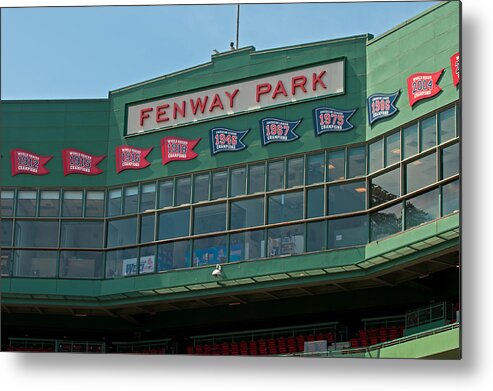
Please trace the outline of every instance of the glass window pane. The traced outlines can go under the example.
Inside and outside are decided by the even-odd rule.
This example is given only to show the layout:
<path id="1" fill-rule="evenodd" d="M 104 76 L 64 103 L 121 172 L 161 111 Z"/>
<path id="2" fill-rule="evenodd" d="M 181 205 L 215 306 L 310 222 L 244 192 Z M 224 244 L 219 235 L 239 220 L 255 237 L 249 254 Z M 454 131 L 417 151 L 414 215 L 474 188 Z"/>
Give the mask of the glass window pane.
<path id="1" fill-rule="evenodd" d="M 138 270 L 138 262 L 137 258 L 139 249 L 135 248 L 108 251 L 106 257 L 106 277 L 111 278 L 124 276 L 131 275 L 136 275 Z"/>
<path id="2" fill-rule="evenodd" d="M 264 196 L 255 198 L 232 202 L 230 208 L 230 225 L 231 229 L 236 229 L 264 225 Z"/>
<path id="3" fill-rule="evenodd" d="M 0 246 L 12 246 L 12 242 L 13 236 L 12 238 L 13 228 L 13 220 L 9 219 L 1 219 L 0 222 Z"/>
<path id="4" fill-rule="evenodd" d="M 406 187 L 407 193 L 414 191 L 436 182 L 436 152 L 409 163 L 406 166 Z"/>
<path id="5" fill-rule="evenodd" d="M 140 211 L 143 212 L 156 209 L 155 208 L 156 196 L 156 184 L 154 183 L 147 183 L 142 185 L 141 190 L 141 192 Z"/>
<path id="6" fill-rule="evenodd" d="M 7 250 L 3 249 L 0 246 L 0 275 L 2 276 L 6 276 L 11 275 L 11 268 L 13 264 L 13 253 L 11 250 Z"/>
<path id="7" fill-rule="evenodd" d="M 58 221 L 23 221 L 17 220 L 15 223 L 15 246 L 18 247 L 52 247 L 50 248 L 58 247 L 58 229 L 59 225 Z"/>
<path id="8" fill-rule="evenodd" d="M 159 213 L 159 217 L 158 240 L 168 239 L 187 236 L 189 235 L 190 213 L 190 209 L 185 209 L 177 210 L 166 212 Z"/>
<path id="9" fill-rule="evenodd" d="M 186 204 L 190 203 L 191 195 L 191 179 L 188 175 L 187 177 L 176 178 L 175 204 L 175 205 L 179 205 Z"/>
<path id="10" fill-rule="evenodd" d="M 370 217 L 371 241 L 375 241 L 396 233 L 402 231 L 402 207 L 401 202 L 395 205 L 381 210 L 377 212 L 372 213 Z"/>
<path id="11" fill-rule="evenodd" d="M 161 271 L 191 267 L 190 257 L 191 247 L 191 240 L 186 240 L 184 241 L 179 241 L 168 243 L 158 245 L 158 260 L 157 271 Z"/>
<path id="12" fill-rule="evenodd" d="M 15 265 L 14 263 L 14 275 L 20 277 L 56 277 L 57 251 L 22 250 L 18 250 L 14 252 Z"/>
<path id="13" fill-rule="evenodd" d="M 228 257 L 227 246 L 227 235 L 221 235 L 223 236 L 209 237 L 194 240 L 193 249 L 193 266 L 213 265 L 227 262 Z"/>
<path id="14" fill-rule="evenodd" d="M 17 202 L 16 215 L 21 217 L 32 216 L 36 216 L 36 198 L 37 194 L 36 191 L 18 191 L 17 196 Z"/>
<path id="15" fill-rule="evenodd" d="M 303 190 L 290 193 L 269 196 L 268 213 L 268 224 L 272 224 L 282 222 L 303 219 Z"/>
<path id="16" fill-rule="evenodd" d="M 348 149 L 348 173 L 347 177 L 352 178 L 360 176 L 364 176 L 366 173 L 366 146 L 362 146 Z"/>
<path id="17" fill-rule="evenodd" d="M 59 191 L 40 191 L 40 198 L 39 215 L 43 217 L 53 217 L 59 215 L 60 203 L 60 195 Z"/>
<path id="18" fill-rule="evenodd" d="M 259 192 L 265 192 L 265 167 L 264 163 L 259 165 L 255 165 L 249 166 L 249 188 L 248 193 L 251 194 Z"/>
<path id="19" fill-rule="evenodd" d="M 329 191 L 328 202 L 328 209 L 329 215 L 352 212 L 365 209 L 366 191 L 366 185 L 364 181 L 360 181 L 351 183 L 330 186 L 328 190 Z"/>
<path id="20" fill-rule="evenodd" d="M 155 244 L 150 246 L 144 246 L 140 248 L 139 261 L 139 274 L 144 274 L 151 273 L 155 272 L 156 266 L 156 248 Z"/>
<path id="21" fill-rule="evenodd" d="M 385 137 L 385 166 L 391 165 L 400 161 L 400 154 L 401 150 L 400 145 L 401 145 L 400 138 L 400 134 L 401 133 L 397 132 Z"/>
<path id="22" fill-rule="evenodd" d="M 173 182 L 174 181 L 170 180 L 168 181 L 160 182 L 159 185 L 159 202 L 158 207 L 161 208 L 168 207 L 173 205 Z"/>
<path id="23" fill-rule="evenodd" d="M 265 253 L 265 245 L 264 230 L 258 230 L 254 231 L 250 231 L 232 234 L 230 238 L 230 256 L 229 258 L 230 262 L 258 259 L 263 258 Z"/>
<path id="24" fill-rule="evenodd" d="M 307 177 L 306 184 L 309 185 L 317 183 L 320 183 L 324 181 L 325 153 L 314 155 L 308 155 L 307 158 L 307 174 L 306 172 Z"/>
<path id="25" fill-rule="evenodd" d="M 439 113 L 438 114 L 439 133 L 439 137 L 440 143 L 442 143 L 455 137 L 456 133 L 455 129 L 456 127 L 455 106 L 448 109 Z"/>
<path id="26" fill-rule="evenodd" d="M 325 241 L 326 233 L 326 221 L 320 221 L 316 222 L 307 223 L 306 251 L 308 252 L 321 251 L 326 249 Z"/>
<path id="27" fill-rule="evenodd" d="M 204 201 L 209 199 L 209 175 L 207 172 L 206 174 L 196 175 L 194 177 L 194 187 L 193 202 L 197 202 Z"/>
<path id="28" fill-rule="evenodd" d="M 13 216 L 14 202 L 14 191 L 6 190 L 0 192 L 0 216 L 9 217 L 9 216 Z"/>
<path id="29" fill-rule="evenodd" d="M 121 215 L 122 197 L 122 189 L 118 188 L 120 189 L 113 189 L 109 190 L 108 199 L 108 216 L 116 216 Z"/>
<path id="30" fill-rule="evenodd" d="M 370 179 L 370 199 L 371 207 L 390 201 L 400 196 L 400 167 Z"/>
<path id="31" fill-rule="evenodd" d="M 418 153 L 418 127 L 416 123 L 402 130 L 402 134 L 403 140 L 402 139 L 403 151 L 403 159 L 413 156 Z"/>
<path id="32" fill-rule="evenodd" d="M 439 207 L 438 200 L 439 188 L 433 190 L 412 198 L 406 201 L 405 214 L 405 225 L 406 229 L 413 227 L 438 218 L 439 214 Z"/>
<path id="33" fill-rule="evenodd" d="M 436 145 L 436 116 L 434 115 L 421 121 L 420 122 L 420 151 L 423 151 L 433 147 Z"/>
<path id="34" fill-rule="evenodd" d="M 332 181 L 345 179 L 345 150 L 340 150 L 338 151 L 328 152 L 327 171 L 327 179 L 329 182 Z"/>
<path id="35" fill-rule="evenodd" d="M 304 171 L 304 157 L 297 157 L 299 158 L 288 159 L 287 163 L 288 165 L 287 170 L 288 168 L 287 177 L 287 188 L 303 185 Z"/>
<path id="36" fill-rule="evenodd" d="M 369 145 L 369 165 L 368 170 L 370 174 L 382 168 L 383 166 L 383 139 L 380 139 L 370 144 Z"/>
<path id="37" fill-rule="evenodd" d="M 131 186 L 133 187 L 128 187 L 124 189 L 124 214 L 132 214 L 137 213 L 138 209 L 138 197 L 139 195 L 138 186 Z"/>
<path id="38" fill-rule="evenodd" d="M 73 217 L 82 217 L 83 201 L 83 191 L 63 191 L 63 205 L 62 216 Z"/>
<path id="39" fill-rule="evenodd" d="M 70 248 L 99 248 L 103 247 L 103 229 L 104 225 L 102 221 L 62 221 L 61 238 L 61 247 Z"/>
<path id="40" fill-rule="evenodd" d="M 246 167 L 241 167 L 237 168 L 231 170 L 231 176 L 230 181 L 231 187 L 230 192 L 230 196 L 235 197 L 233 196 L 241 195 L 245 194 L 246 184 Z"/>
<path id="41" fill-rule="evenodd" d="M 459 162 L 460 158 L 459 147 L 459 143 L 458 143 L 445 148 L 442 151 L 442 179 L 444 179 L 459 173 Z"/>
<path id="42" fill-rule="evenodd" d="M 459 180 L 457 180 L 443 186 L 442 187 L 442 216 L 459 211 L 460 205 L 460 189 Z"/>
<path id="43" fill-rule="evenodd" d="M 212 200 L 218 199 L 219 198 L 223 198 L 227 196 L 227 171 L 218 171 L 212 173 Z"/>
<path id="44" fill-rule="evenodd" d="M 103 278 L 103 252 L 87 251 L 62 251 L 60 261 L 60 277 L 65 278 Z"/>
<path id="45" fill-rule="evenodd" d="M 201 207 L 194 208 L 194 234 L 200 234 L 204 233 L 224 231 L 226 228 L 226 203 L 223 203 L 215 205 L 209 205 Z"/>
<path id="46" fill-rule="evenodd" d="M 105 192 L 103 191 L 86 191 L 86 204 L 85 215 L 88 217 L 104 217 L 104 212 Z"/>
<path id="47" fill-rule="evenodd" d="M 108 221 L 107 242 L 107 247 L 111 247 L 128 245 L 136 243 L 137 217 L 132 217 L 121 219 Z"/>
<path id="48" fill-rule="evenodd" d="M 268 250 L 267 256 L 270 257 L 292 254 L 299 254 L 304 252 L 304 225 L 301 224 L 294 225 L 274 228 L 268 229 Z"/>
<path id="49" fill-rule="evenodd" d="M 328 223 L 328 249 L 353 246 L 363 245 L 368 242 L 368 215 L 362 215 L 360 216 L 355 216 L 346 218 L 329 220 Z"/>
<path id="50" fill-rule="evenodd" d="M 311 188 L 307 190 L 307 218 L 319 217 L 324 215 L 324 206 L 325 202 L 324 189 L 322 186 L 317 188 Z"/>
<path id="51" fill-rule="evenodd" d="M 153 212 L 152 214 L 150 214 L 142 215 L 140 219 L 140 243 L 145 243 L 154 241 L 154 236 L 155 216 Z"/>
<path id="52" fill-rule="evenodd" d="M 280 189 L 284 188 L 284 162 L 282 159 L 281 161 L 269 162 L 268 165 L 268 191 Z"/>

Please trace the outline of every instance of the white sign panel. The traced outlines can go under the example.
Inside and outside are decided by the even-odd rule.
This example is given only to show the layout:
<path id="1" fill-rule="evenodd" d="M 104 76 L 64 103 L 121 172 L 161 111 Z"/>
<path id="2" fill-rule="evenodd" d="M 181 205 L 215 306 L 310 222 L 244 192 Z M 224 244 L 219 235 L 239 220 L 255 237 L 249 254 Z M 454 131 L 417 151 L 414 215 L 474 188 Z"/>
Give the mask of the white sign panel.
<path id="1" fill-rule="evenodd" d="M 344 93 L 344 59 L 339 61 L 260 78 L 212 89 L 147 102 L 128 106 L 127 125 L 126 134 L 130 135 L 148 131 L 169 129 L 178 126 L 228 115 L 232 115 L 279 105 L 297 102 L 309 99 Z"/>

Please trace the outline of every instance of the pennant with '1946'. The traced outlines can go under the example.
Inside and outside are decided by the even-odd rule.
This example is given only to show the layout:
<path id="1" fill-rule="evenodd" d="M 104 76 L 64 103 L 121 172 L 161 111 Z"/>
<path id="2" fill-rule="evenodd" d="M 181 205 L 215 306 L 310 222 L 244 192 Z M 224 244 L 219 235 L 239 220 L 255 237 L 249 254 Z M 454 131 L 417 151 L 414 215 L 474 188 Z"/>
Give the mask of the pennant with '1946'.
<path id="1" fill-rule="evenodd" d="M 407 85 L 408 91 L 409 103 L 411 107 L 417 102 L 424 99 L 430 98 L 438 94 L 441 90 L 437 83 L 444 69 L 443 68 L 439 71 L 434 73 L 417 73 L 410 75 L 407 79 Z"/>
<path id="2" fill-rule="evenodd" d="M 199 155 L 193 150 L 200 141 L 202 139 L 200 138 L 192 140 L 169 136 L 162 139 L 161 140 L 162 164 L 165 165 L 171 161 L 186 160 L 191 160 L 197 157 Z"/>
<path id="3" fill-rule="evenodd" d="M 296 121 L 291 121 L 275 118 L 265 118 L 260 121 L 260 128 L 262 143 L 264 146 L 272 142 L 287 142 L 294 141 L 300 137 L 294 131 L 296 127 L 301 123 L 301 119 Z"/>
<path id="4" fill-rule="evenodd" d="M 247 146 L 242 140 L 249 130 L 239 131 L 226 128 L 214 128 L 210 130 L 211 148 L 211 154 L 214 155 L 220 152 L 235 152 L 240 151 L 246 148 Z"/>
<path id="5" fill-rule="evenodd" d="M 460 79 L 460 53 L 458 52 L 451 56 L 450 61 L 451 65 L 453 82 L 454 86 L 458 86 Z"/>
<path id="6" fill-rule="evenodd" d="M 62 152 L 64 175 L 66 176 L 70 174 L 97 175 L 103 172 L 97 165 L 106 157 L 105 155 L 101 156 L 97 156 L 73 149 L 63 149 Z"/>
<path id="7" fill-rule="evenodd" d="M 12 149 L 11 152 L 11 171 L 13 176 L 20 174 L 45 175 L 49 173 L 49 171 L 45 166 L 46 163 L 54 157 L 52 156 L 42 156 L 32 152 L 20 149 Z"/>
<path id="8" fill-rule="evenodd" d="M 324 133 L 329 132 L 342 132 L 347 131 L 355 127 L 353 124 L 349 122 L 350 117 L 355 113 L 357 109 L 347 110 L 342 110 L 333 108 L 325 107 L 320 107 L 313 110 L 313 116 L 315 132 L 316 136 L 319 136 Z"/>
<path id="9" fill-rule="evenodd" d="M 400 90 L 392 94 L 377 93 L 369 96 L 367 101 L 368 107 L 368 119 L 370 124 L 373 124 L 375 121 L 392 116 L 397 113 L 398 109 L 396 108 L 394 104 L 400 93 Z"/>
<path id="10" fill-rule="evenodd" d="M 117 173 L 121 173 L 119 172 L 130 169 L 141 169 L 149 166 L 151 164 L 146 159 L 147 155 L 152 151 L 153 147 L 145 149 L 128 146 L 117 146 L 115 150 L 116 168 Z"/>

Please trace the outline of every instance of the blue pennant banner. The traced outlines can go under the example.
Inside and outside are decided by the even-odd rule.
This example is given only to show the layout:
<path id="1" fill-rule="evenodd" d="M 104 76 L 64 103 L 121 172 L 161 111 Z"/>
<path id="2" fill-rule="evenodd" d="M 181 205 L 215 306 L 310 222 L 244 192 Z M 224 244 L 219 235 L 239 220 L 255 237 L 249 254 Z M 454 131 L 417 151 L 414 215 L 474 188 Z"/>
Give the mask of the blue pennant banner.
<path id="1" fill-rule="evenodd" d="M 313 114 L 314 126 L 317 137 L 324 133 L 329 132 L 340 132 L 347 131 L 353 128 L 355 126 L 349 122 L 350 117 L 355 113 L 357 109 L 347 110 L 341 110 L 333 108 L 324 107 L 320 107 L 313 110 Z"/>
<path id="2" fill-rule="evenodd" d="M 377 93 L 370 96 L 367 101 L 368 107 L 368 119 L 371 126 L 375 121 L 392 116 L 398 112 L 398 110 L 394 104 L 400 94 L 400 90 L 392 94 Z"/>
<path id="3" fill-rule="evenodd" d="M 245 149 L 247 146 L 242 140 L 249 130 L 241 131 L 234 130 L 226 128 L 214 128 L 210 130 L 211 144 L 211 150 L 212 156 L 220 152 L 236 152 Z"/>
<path id="4" fill-rule="evenodd" d="M 287 142 L 294 141 L 300 137 L 293 131 L 299 124 L 303 120 L 291 121 L 269 117 L 270 118 L 265 118 L 260 121 L 260 130 L 261 134 L 262 142 L 264 146 L 272 142 Z"/>

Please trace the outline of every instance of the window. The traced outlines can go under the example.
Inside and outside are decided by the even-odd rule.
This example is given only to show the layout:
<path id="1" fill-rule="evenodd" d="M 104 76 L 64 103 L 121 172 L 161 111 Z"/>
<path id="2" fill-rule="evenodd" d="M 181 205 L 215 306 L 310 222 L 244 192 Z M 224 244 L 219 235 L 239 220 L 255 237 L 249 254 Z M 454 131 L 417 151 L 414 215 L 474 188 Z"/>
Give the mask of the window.
<path id="1" fill-rule="evenodd" d="M 347 177 L 352 178 L 360 176 L 364 176 L 366 173 L 366 159 L 365 146 L 360 146 L 362 147 L 357 147 L 348 149 L 348 162 Z"/>
<path id="2" fill-rule="evenodd" d="M 144 274 L 151 273 L 155 272 L 156 268 L 156 245 L 151 245 L 149 246 L 144 246 L 140 248 L 139 257 L 139 274 Z"/>
<path id="3" fill-rule="evenodd" d="M 95 251 L 62 251 L 60 261 L 60 277 L 65 278 L 103 278 L 103 252 Z"/>
<path id="4" fill-rule="evenodd" d="M 309 185 L 323 182 L 324 180 L 325 157 L 324 153 L 314 155 L 307 155 L 307 177 L 306 184 Z"/>
<path id="5" fill-rule="evenodd" d="M 416 123 L 402 130 L 402 137 L 403 151 L 402 155 L 403 159 L 409 158 L 409 157 L 413 156 L 418 153 L 418 127 Z"/>
<path id="6" fill-rule="evenodd" d="M 38 247 L 53 248 L 58 247 L 58 233 L 59 225 L 58 221 L 44 221 L 40 220 L 32 221 L 27 221 L 17 220 L 15 223 L 15 247 Z"/>
<path id="7" fill-rule="evenodd" d="M 269 162 L 268 165 L 268 191 L 280 189 L 284 188 L 284 162 L 282 159 L 281 161 Z"/>
<path id="8" fill-rule="evenodd" d="M 451 139 L 455 138 L 456 132 L 456 126 L 455 107 L 452 107 L 444 111 L 438 113 L 439 137 L 439 142 L 442 143 Z"/>
<path id="9" fill-rule="evenodd" d="M 156 194 L 156 184 L 154 183 L 147 183 L 142 185 L 141 189 L 140 212 L 143 212 L 156 209 L 155 208 Z"/>
<path id="10" fill-rule="evenodd" d="M 196 202 L 205 201 L 209 199 L 209 175 L 207 172 L 206 174 L 196 175 L 194 177 L 194 187 L 193 202 Z"/>
<path id="11" fill-rule="evenodd" d="M 145 243 L 154 241 L 154 234 L 155 216 L 153 212 L 152 214 L 148 214 L 140 216 L 140 243 Z"/>
<path id="12" fill-rule="evenodd" d="M 227 196 L 227 171 L 218 171 L 212 173 L 212 198 L 210 199 L 214 200 L 219 198 L 223 198 Z"/>
<path id="13" fill-rule="evenodd" d="M 326 249 L 325 241 L 326 235 L 326 222 L 324 221 L 315 222 L 307 223 L 306 244 L 306 251 L 308 252 L 321 251 Z"/>
<path id="14" fill-rule="evenodd" d="M 82 217 L 83 201 L 83 191 L 63 191 L 63 205 L 62 216 L 69 217 Z"/>
<path id="15" fill-rule="evenodd" d="M 104 211 L 105 191 L 86 191 L 86 202 L 85 215 L 88 217 L 104 217 Z"/>
<path id="16" fill-rule="evenodd" d="M 442 186 L 442 217 L 452 213 L 459 211 L 460 205 L 460 199 L 459 201 L 460 193 L 460 189 L 459 180 L 456 180 L 448 184 Z"/>
<path id="17" fill-rule="evenodd" d="M 332 151 L 328 153 L 327 172 L 327 178 L 328 182 L 345 179 L 345 150 L 340 150 L 338 151 Z"/>
<path id="18" fill-rule="evenodd" d="M 406 229 L 413 227 L 438 218 L 439 214 L 439 207 L 438 200 L 439 188 L 433 190 L 412 198 L 406 201 L 405 214 L 405 223 Z"/>
<path id="19" fill-rule="evenodd" d="M 366 185 L 364 181 L 360 181 L 356 182 L 329 186 L 328 193 L 329 191 L 328 200 L 328 209 L 329 215 L 352 212 L 365 209 L 366 189 Z"/>
<path id="20" fill-rule="evenodd" d="M 328 249 L 363 245 L 368 242 L 368 215 L 361 215 L 338 219 L 333 219 L 328 221 Z"/>
<path id="21" fill-rule="evenodd" d="M 191 246 L 191 240 L 185 240 L 183 241 L 176 241 L 171 243 L 167 243 L 158 245 L 158 257 L 157 272 L 162 271 L 182 268 L 186 268 L 191 266 L 190 258 Z"/>
<path id="22" fill-rule="evenodd" d="M 104 243 L 103 230 L 104 225 L 102 221 L 62 221 L 61 238 L 61 247 L 68 248 L 102 248 Z"/>
<path id="23" fill-rule="evenodd" d="M 411 162 L 406 165 L 406 187 L 407 193 L 409 193 L 434 183 L 436 180 L 436 153 L 432 153 L 432 154 L 425 156 Z"/>
<path id="24" fill-rule="evenodd" d="M 268 229 L 268 250 L 267 256 L 270 257 L 293 254 L 299 254 L 304 252 L 304 224 L 293 225 Z"/>
<path id="25" fill-rule="evenodd" d="M 40 191 L 39 212 L 39 216 L 46 217 L 55 217 L 59 215 L 60 203 L 60 195 L 59 191 Z"/>
<path id="26" fill-rule="evenodd" d="M 14 204 L 14 191 L 6 190 L 0 192 L 0 216 L 6 217 L 13 216 Z"/>
<path id="27" fill-rule="evenodd" d="M 322 186 L 317 188 L 311 188 L 307 190 L 307 218 L 319 217 L 324 215 L 324 206 L 325 202 L 324 189 Z"/>
<path id="28" fill-rule="evenodd" d="M 397 204 L 373 213 L 370 216 L 371 241 L 379 240 L 398 232 L 402 231 L 402 207 L 401 203 Z"/>
<path id="29" fill-rule="evenodd" d="M 194 234 L 201 234 L 205 233 L 214 232 L 224 231 L 226 228 L 226 203 L 222 203 L 220 204 L 203 206 L 194 208 L 194 228 L 193 230 Z"/>
<path id="30" fill-rule="evenodd" d="M 303 219 L 303 212 L 304 208 L 303 199 L 303 191 L 298 191 L 294 192 L 269 196 L 268 213 L 268 223 L 270 224 L 288 221 Z"/>
<path id="31" fill-rule="evenodd" d="M 248 189 L 248 193 L 251 194 L 259 192 L 265 192 L 265 166 L 262 162 L 262 164 L 249 166 Z"/>
<path id="32" fill-rule="evenodd" d="M 299 158 L 288 159 L 287 164 L 287 188 L 303 185 L 304 173 L 304 157 L 297 157 Z"/>
<path id="33" fill-rule="evenodd" d="M 371 207 L 376 206 L 389 201 L 401 196 L 400 187 L 400 168 L 397 168 L 380 175 L 370 179 L 370 199 Z"/>
<path id="34" fill-rule="evenodd" d="M 442 158 L 441 163 L 442 163 L 441 167 L 442 171 L 442 179 L 445 179 L 451 176 L 455 175 L 459 173 L 460 156 L 459 149 L 459 142 L 446 148 L 442 149 Z"/>
<path id="35" fill-rule="evenodd" d="M 109 190 L 108 207 L 108 216 L 116 216 L 121 215 L 122 201 L 122 189 L 118 188 L 119 189 L 115 189 Z"/>
<path id="36" fill-rule="evenodd" d="M 11 268 L 13 263 L 12 256 L 13 252 L 10 250 L 6 250 L 1 248 L 1 245 L 0 248 L 0 275 L 2 276 L 6 276 L 11 275 Z"/>
<path id="37" fill-rule="evenodd" d="M 138 203 L 139 191 L 138 186 L 134 186 L 130 187 L 126 187 L 124 190 L 124 214 L 132 214 L 137 213 L 138 209 Z"/>
<path id="38" fill-rule="evenodd" d="M 107 240 L 107 247 L 123 246 L 127 245 L 136 244 L 137 217 L 131 217 L 122 219 L 108 221 Z"/>
<path id="39" fill-rule="evenodd" d="M 249 231 L 233 234 L 230 236 L 230 252 L 229 259 L 231 262 L 264 258 L 265 251 L 265 237 L 264 239 L 265 231 L 263 230 L 257 230 L 255 231 Z"/>
<path id="40" fill-rule="evenodd" d="M 258 197 L 239 201 L 231 202 L 230 209 L 230 229 L 236 229 L 250 227 L 259 226 L 264 224 L 264 197 Z"/>
<path id="41" fill-rule="evenodd" d="M 14 252 L 14 275 L 20 277 L 56 277 L 57 251 L 25 250 L 18 250 Z"/>
<path id="42" fill-rule="evenodd" d="M 106 277 L 111 278 L 132 275 L 136 275 L 138 270 L 138 248 L 131 248 L 129 249 L 122 249 L 110 251 L 106 252 Z"/>
<path id="43" fill-rule="evenodd" d="M 176 178 L 175 204 L 175 205 L 179 205 L 186 204 L 190 203 L 191 196 L 190 191 L 191 193 L 191 179 L 188 175 L 187 177 Z"/>
<path id="44" fill-rule="evenodd" d="M 160 182 L 159 185 L 159 202 L 158 207 L 161 208 L 168 207 L 173 205 L 173 180 L 169 180 L 169 181 Z"/>
<path id="45" fill-rule="evenodd" d="M 397 132 L 385 137 L 385 167 L 396 163 L 400 161 L 401 148 L 400 147 L 401 142 L 400 139 L 400 134 L 401 133 Z"/>
<path id="46" fill-rule="evenodd" d="M 369 145 L 369 158 L 368 165 L 369 163 L 368 171 L 370 174 L 382 168 L 383 166 L 383 139 L 380 139 L 370 144 Z"/>
<path id="47" fill-rule="evenodd" d="M 237 168 L 231 170 L 231 175 L 230 182 L 231 186 L 230 191 L 230 196 L 232 197 L 245 194 L 246 186 L 246 167 L 241 167 Z"/>
<path id="48" fill-rule="evenodd" d="M 435 146 L 436 144 L 436 116 L 434 115 L 420 121 L 420 151 L 424 151 Z"/>
<path id="49" fill-rule="evenodd" d="M 1 219 L 0 222 L 0 247 L 3 246 L 12 246 L 13 221 L 14 220 L 8 219 Z"/>
<path id="50" fill-rule="evenodd" d="M 18 191 L 17 196 L 17 202 L 16 215 L 22 217 L 30 217 L 36 215 L 36 203 L 37 191 Z"/>
<path id="51" fill-rule="evenodd" d="M 227 262 L 228 257 L 227 244 L 227 235 L 221 235 L 223 236 L 209 237 L 194 240 L 193 249 L 193 266 L 213 265 Z"/>
<path id="52" fill-rule="evenodd" d="M 190 209 L 186 208 L 188 209 L 175 210 L 167 212 L 163 212 L 159 214 L 158 240 L 187 236 L 189 235 L 190 213 Z"/>

